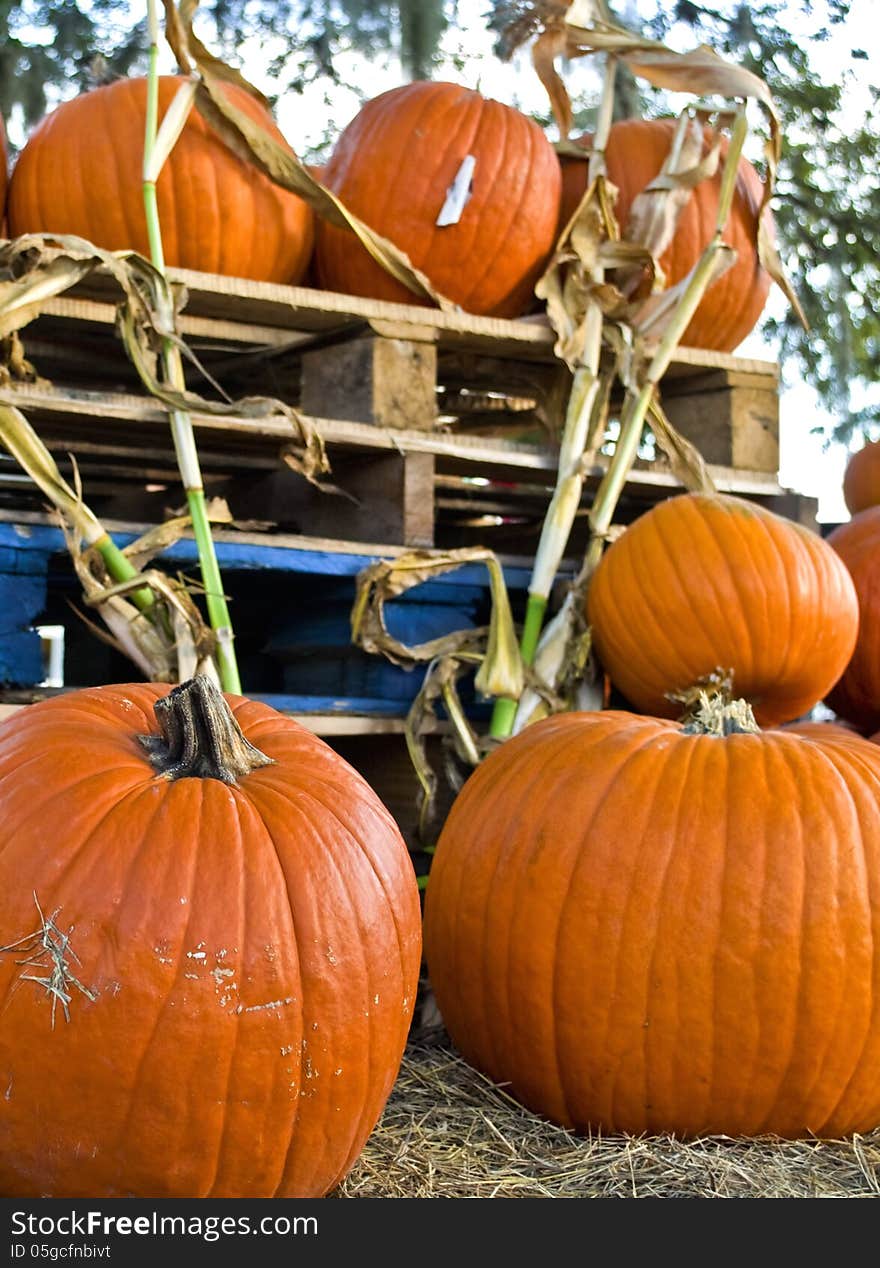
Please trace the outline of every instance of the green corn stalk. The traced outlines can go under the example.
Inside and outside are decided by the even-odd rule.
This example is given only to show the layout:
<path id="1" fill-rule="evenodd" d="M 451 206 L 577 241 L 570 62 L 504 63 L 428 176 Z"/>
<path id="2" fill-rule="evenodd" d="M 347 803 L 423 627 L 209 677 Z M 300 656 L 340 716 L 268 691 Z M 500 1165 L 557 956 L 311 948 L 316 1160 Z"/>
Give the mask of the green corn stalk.
<path id="1" fill-rule="evenodd" d="M 184 410 L 172 410 L 170 416 L 174 445 L 197 546 L 209 620 L 217 640 L 217 665 L 223 691 L 240 693 L 241 686 L 234 646 L 234 637 L 209 521 L 197 449 L 190 415 Z M 143 196 L 152 264 L 164 275 L 166 271 L 156 190 L 156 184 L 163 165 L 180 134 L 195 98 L 196 81 L 186 83 L 180 88 L 159 130 L 158 123 L 158 64 L 159 24 L 156 0 L 147 0 L 150 42 L 146 122 L 143 167 Z M 165 376 L 171 386 L 181 391 L 186 389 L 180 352 L 171 340 L 163 340 L 162 360 Z"/>
<path id="2" fill-rule="evenodd" d="M 545 517 L 533 569 L 520 645 L 521 656 L 526 665 L 532 665 L 541 632 L 551 589 L 571 532 L 583 488 L 582 458 L 599 385 L 599 371 L 602 342 L 603 315 L 598 303 L 592 302 L 588 313 L 582 362 L 575 373 L 569 399 L 561 444 L 556 487 Z M 607 57 L 602 95 L 588 171 L 587 187 L 606 170 L 604 152 L 612 120 L 617 59 Z M 518 701 L 501 697 L 495 703 L 489 733 L 497 739 L 511 735 Z M 591 271 L 590 281 L 600 284 L 604 278 L 604 268 L 600 265 Z"/>
<path id="3" fill-rule="evenodd" d="M 638 391 L 627 391 L 620 422 L 620 431 L 611 460 L 594 499 L 590 514 L 591 537 L 582 567 L 566 602 L 581 601 L 592 574 L 599 562 L 618 501 L 637 453 L 645 421 L 654 400 L 658 385 L 717 268 L 719 256 L 731 250 L 722 240 L 734 193 L 739 162 L 747 132 L 745 102 L 738 105 L 723 171 L 715 233 L 693 270 Z M 552 685 L 572 651 L 570 614 L 565 605 L 539 642 L 536 656 L 544 679 Z M 523 700 L 523 706 L 512 724 L 512 730 L 517 731 L 527 724 L 532 708 Z"/>

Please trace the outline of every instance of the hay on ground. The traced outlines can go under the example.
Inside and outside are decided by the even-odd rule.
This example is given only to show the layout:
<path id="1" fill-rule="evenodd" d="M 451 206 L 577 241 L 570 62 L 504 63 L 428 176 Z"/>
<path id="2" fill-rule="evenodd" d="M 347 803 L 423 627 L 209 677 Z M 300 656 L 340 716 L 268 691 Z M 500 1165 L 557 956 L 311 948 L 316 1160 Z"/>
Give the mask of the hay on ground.
<path id="1" fill-rule="evenodd" d="M 338 1195 L 344 1197 L 880 1197 L 880 1131 L 836 1141 L 789 1141 L 770 1136 L 748 1140 L 713 1137 L 685 1143 L 670 1137 L 577 1136 L 526 1111 L 444 1045 L 410 1045 L 384 1115 Z"/>

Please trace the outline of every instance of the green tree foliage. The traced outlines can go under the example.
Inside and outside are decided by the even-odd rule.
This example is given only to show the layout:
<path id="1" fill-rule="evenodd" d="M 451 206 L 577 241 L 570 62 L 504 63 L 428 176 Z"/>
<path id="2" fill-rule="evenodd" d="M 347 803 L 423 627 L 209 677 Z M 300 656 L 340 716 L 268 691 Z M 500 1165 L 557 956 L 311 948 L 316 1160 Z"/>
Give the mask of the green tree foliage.
<path id="1" fill-rule="evenodd" d="M 842 26 L 850 16 L 850 0 L 714 4 L 677 0 L 677 4 L 659 3 L 647 26 L 649 33 L 665 39 L 676 22 L 686 26 L 696 42 L 706 42 L 767 80 L 782 116 L 785 142 L 773 207 L 782 253 L 812 328 L 806 334 L 791 316 L 767 323 L 768 334 L 780 339 L 783 358 L 813 384 L 834 417 L 834 437 L 842 440 L 880 420 L 877 402 L 856 408 L 860 397 L 869 398 L 880 358 L 880 190 L 876 174 L 880 165 L 880 86 L 875 81 L 863 116 L 854 118 L 842 109 L 851 68 L 833 80 L 819 72 L 823 49 L 835 27 L 847 37 L 852 66 L 866 67 L 866 30 Z"/>
<path id="2" fill-rule="evenodd" d="M 438 46 L 457 9 L 449 0 L 248 0 L 204 0 L 198 20 L 227 55 L 232 56 L 244 45 L 255 41 L 269 50 L 270 69 L 281 90 L 300 87 L 317 78 L 338 81 L 338 54 L 349 50 L 373 55 L 396 54 L 407 78 L 430 78 L 439 61 Z M 7 116 L 15 105 L 22 106 L 27 125 L 41 117 L 47 105 L 47 90 L 90 87 L 106 78 L 146 69 L 146 21 L 132 23 L 132 12 L 137 12 L 137 0 L 28 0 L 15 4 L 0 0 L 0 108 Z"/>
<path id="3" fill-rule="evenodd" d="M 0 0 L 0 110 L 6 118 L 15 106 L 22 107 L 26 124 L 30 125 L 42 116 L 47 106 L 47 93 L 53 89 L 69 90 L 71 84 L 82 89 L 100 81 L 106 73 L 125 74 L 143 57 L 146 44 L 146 20 L 132 25 L 132 6 L 125 0 L 91 0 L 87 5 L 73 0 L 28 0 L 15 4 Z"/>
<path id="4" fill-rule="evenodd" d="M 765 320 L 764 331 L 779 351 L 789 377 L 798 374 L 814 386 L 834 421 L 829 434 L 844 442 L 861 430 L 880 435 L 877 364 L 880 359 L 880 189 L 876 174 L 880 165 L 880 88 L 869 89 L 867 108 L 859 118 L 844 110 L 845 96 L 855 67 L 864 68 L 867 56 L 864 45 L 870 33 L 848 26 L 852 0 L 777 0 L 700 3 L 693 0 L 612 0 L 610 7 L 621 23 L 682 50 L 703 42 L 766 79 L 777 103 L 785 136 L 773 207 L 781 253 L 812 329 L 805 333 L 793 314 Z M 668 114 L 667 97 L 626 74 L 620 76 L 615 116 Z M 499 51 L 504 52 L 504 33 L 515 23 L 530 22 L 531 0 L 493 0 L 491 24 L 499 35 Z M 851 67 L 833 77 L 818 70 L 824 49 L 834 32 L 849 37 Z M 593 124 L 596 94 L 573 101 L 576 123 L 585 131 Z"/>

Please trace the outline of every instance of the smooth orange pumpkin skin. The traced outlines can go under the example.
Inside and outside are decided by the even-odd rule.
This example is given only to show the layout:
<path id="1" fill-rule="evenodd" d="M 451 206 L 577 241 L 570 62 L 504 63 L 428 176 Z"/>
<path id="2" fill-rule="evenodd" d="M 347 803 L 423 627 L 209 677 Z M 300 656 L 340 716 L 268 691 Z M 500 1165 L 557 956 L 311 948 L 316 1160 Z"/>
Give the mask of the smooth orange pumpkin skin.
<path id="1" fill-rule="evenodd" d="M 133 77 L 96 89 L 58 106 L 34 131 L 15 165 L 10 186 L 9 219 L 12 236 L 34 232 L 77 234 L 108 250 L 132 248 L 149 256 L 141 173 L 147 80 Z M 296 284 L 304 274 L 314 246 L 314 216 L 309 206 L 232 153 L 194 110 L 159 178 L 157 192 L 166 263 L 170 266 L 257 280 Z M 266 111 L 244 90 L 229 84 L 226 90 L 232 103 L 262 125 L 281 143 L 285 140 Z M 171 76 L 159 78 L 160 119 L 168 108 L 182 79 Z"/>
<path id="2" fill-rule="evenodd" d="M 850 454 L 844 473 L 843 488 L 844 501 L 852 516 L 864 510 L 880 504 L 880 441 L 865 442 L 862 449 Z"/>
<path id="3" fill-rule="evenodd" d="M 534 287 L 554 246 L 562 181 L 555 153 L 538 125 L 515 109 L 449 82 L 418 82 L 388 91 L 368 102 L 341 135 L 322 173 L 322 182 L 373 229 L 394 242 L 443 294 L 471 313 L 517 317 L 532 303 Z M 379 266 L 349 233 L 320 220 L 317 227 L 316 260 L 320 284 L 326 289 L 403 303 L 418 302 L 411 292 Z M 472 193 L 457 224 L 439 228 L 434 224 L 463 160 L 470 153 L 476 158 Z"/>
<path id="4" fill-rule="evenodd" d="M 678 717 L 682 707 L 666 695 L 684 690 L 718 669 L 734 671 L 734 692 L 750 701 L 760 725 L 775 725 L 806 714 L 840 677 L 855 647 L 858 628 L 858 601 L 850 577 L 833 550 L 818 535 L 757 505 L 734 497 L 685 494 L 661 502 L 633 523 L 604 555 L 590 585 L 587 608 L 595 648 L 612 681 L 636 709 L 661 717 Z"/>
<path id="5" fill-rule="evenodd" d="M 5 216 L 8 182 L 8 148 L 4 121 L 0 115 L 0 227 L 5 237 L 6 229 Z"/>
<path id="6" fill-rule="evenodd" d="M 845 564 L 853 580 L 858 599 L 860 618 L 858 639 L 851 658 L 827 698 L 827 702 L 834 712 L 867 733 L 880 727 L 880 505 L 862 511 L 829 534 L 827 541 Z"/>
<path id="7" fill-rule="evenodd" d="M 755 246 L 762 193 L 761 178 L 745 158 L 740 163 L 731 213 L 723 237 L 739 253 L 736 263 L 709 288 L 683 336 L 683 345 L 723 351 L 733 351 L 754 328 L 764 308 L 771 284 L 770 276 L 760 264 Z M 668 153 L 676 125 L 676 120 L 630 120 L 617 121 L 611 128 L 605 155 L 609 179 L 619 190 L 615 214 L 624 230 L 633 202 L 659 172 Z M 720 172 L 696 186 L 681 215 L 672 241 L 659 260 L 669 286 L 686 276 L 714 235 L 721 181 Z M 565 225 L 586 191 L 587 163 L 562 155 L 561 225 Z M 590 149 L 592 137 L 576 138 L 576 143 Z M 722 163 L 728 147 L 725 139 L 722 148 Z"/>
<path id="8" fill-rule="evenodd" d="M 803 720 L 785 723 L 781 729 L 819 740 L 833 738 L 843 739 L 862 738 L 861 733 L 854 727 L 847 723 L 838 721 L 823 721 Z"/>
<path id="9" fill-rule="evenodd" d="M 817 741 L 780 731 L 725 737 L 685 735 L 676 724 L 619 712 L 560 715 L 533 725 L 492 753 L 467 781 L 440 835 L 425 898 L 425 950 L 430 979 L 449 1033 L 464 1057 L 532 1109 L 567 1127 L 634 1133 L 836 1136 L 873 1129 L 880 1120 L 880 841 L 880 750 L 857 738 Z"/>
<path id="10" fill-rule="evenodd" d="M 151 705 L 168 687 L 140 684 L 84 690 L 33 706 L 0 727 L 0 946 L 12 943 L 39 925 L 33 894 L 70 937 L 76 975 L 96 996 L 93 1003 L 73 988 L 69 1023 L 58 1010 L 52 1031 L 49 999 L 40 986 L 22 979 L 21 955 L 0 953 L 0 1191 L 8 1196 L 270 1197 L 319 1196 L 332 1188 L 351 1167 L 383 1107 L 399 1067 L 417 987 L 421 939 L 419 897 L 409 855 L 389 813 L 355 770 L 307 731 L 261 703 L 226 697 L 248 739 L 277 761 L 229 787 L 217 780 L 188 778 L 172 783 L 155 776 L 133 736 L 157 730 Z"/>

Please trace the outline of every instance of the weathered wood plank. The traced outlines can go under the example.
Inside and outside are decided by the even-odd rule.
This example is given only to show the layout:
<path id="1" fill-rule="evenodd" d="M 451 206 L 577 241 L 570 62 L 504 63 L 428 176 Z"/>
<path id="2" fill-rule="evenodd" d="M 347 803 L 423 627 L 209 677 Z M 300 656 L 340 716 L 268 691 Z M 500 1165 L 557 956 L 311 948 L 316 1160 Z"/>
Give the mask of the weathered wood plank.
<path id="1" fill-rule="evenodd" d="M 366 322 L 379 328 L 383 322 L 391 324 L 403 334 L 406 327 L 418 332 L 407 336 L 418 340 L 432 331 L 439 347 L 478 348 L 502 356 L 553 361 L 554 334 L 543 313 L 515 320 L 479 316 L 459 311 L 445 312 L 417 305 L 391 303 L 325 291 L 174 269 L 168 271 L 171 281 L 187 288 L 184 319 L 203 318 L 298 332 L 342 332 L 347 326 L 361 330 Z M 679 348 L 668 373 L 669 378 L 715 368 L 761 373 L 778 373 L 774 362 L 697 349 Z M 110 275 L 97 271 L 69 291 L 64 299 L 88 299 L 114 305 L 120 294 Z"/>
<path id="2" fill-rule="evenodd" d="M 437 415 L 436 391 L 437 355 L 433 344 L 406 339 L 371 336 L 306 351 L 302 357 L 301 407 L 305 413 L 402 430 L 413 429 L 429 431 L 434 427 Z"/>
<path id="3" fill-rule="evenodd" d="M 332 451 L 335 447 L 391 452 L 433 454 L 446 472 L 462 471 L 476 475 L 481 467 L 490 469 L 495 478 L 504 479 L 507 473 L 556 472 L 556 454 L 551 447 L 512 442 L 498 438 L 379 428 L 372 425 L 318 417 L 313 420 Z M 102 438 L 112 447 L 115 425 L 125 423 L 125 438 L 130 441 L 134 424 L 147 444 L 155 444 L 157 434 L 164 435 L 167 424 L 166 412 L 149 399 L 126 394 L 94 393 L 22 385 L 3 390 L 3 399 L 19 407 L 38 424 L 47 443 L 69 445 L 79 437 L 98 444 Z M 192 414 L 201 449 L 208 453 L 222 448 L 228 460 L 235 461 L 241 452 L 253 455 L 292 441 L 292 431 L 286 420 L 253 420 Z M 781 491 L 773 473 L 741 472 L 727 464 L 709 464 L 720 490 L 756 496 L 773 496 Z M 630 484 L 648 491 L 681 487 L 675 477 L 658 463 L 637 466 L 630 475 Z M 596 463 L 587 474 L 589 479 L 599 479 L 607 466 L 604 460 Z"/>

